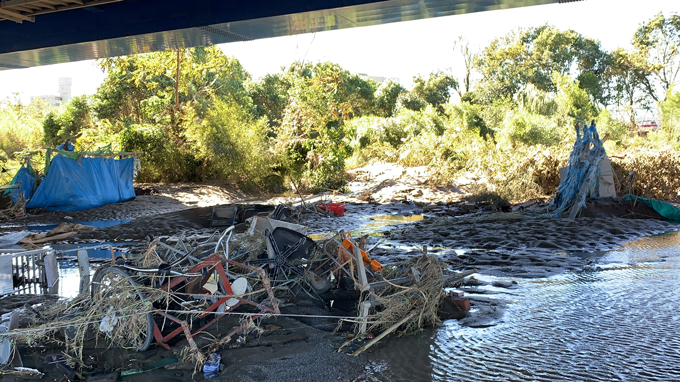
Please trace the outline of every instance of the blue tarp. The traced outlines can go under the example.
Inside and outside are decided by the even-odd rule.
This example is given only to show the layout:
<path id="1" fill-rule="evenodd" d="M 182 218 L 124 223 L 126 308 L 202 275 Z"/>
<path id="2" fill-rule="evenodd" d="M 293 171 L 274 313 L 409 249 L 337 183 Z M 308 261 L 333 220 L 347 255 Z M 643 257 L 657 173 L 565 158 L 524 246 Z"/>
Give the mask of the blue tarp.
<path id="1" fill-rule="evenodd" d="M 574 213 L 586 206 L 586 198 L 590 197 L 595 199 L 599 198 L 600 161 L 606 157 L 606 153 L 596 128 L 594 120 L 590 126 L 584 125 L 582 129 L 576 128 L 576 139 L 568 161 L 566 178 L 562 179 L 555 196 L 551 203 L 555 210 L 552 216 L 561 217 L 563 213 L 570 211 Z"/>
<path id="2" fill-rule="evenodd" d="M 69 141 L 68 141 L 63 144 L 58 145 L 56 148 L 58 150 L 69 151 L 73 151 L 75 150 L 75 146 Z"/>
<path id="3" fill-rule="evenodd" d="M 23 195 L 24 200 L 28 200 L 32 195 L 35 183 L 35 178 L 32 169 L 22 166 L 17 172 L 12 180 L 9 184 L 20 184 L 20 188 L 14 189 L 4 194 L 9 194 L 12 202 L 17 203 L 22 195 Z"/>
<path id="4" fill-rule="evenodd" d="M 44 208 L 48 210 L 73 211 L 95 208 L 106 204 L 122 202 L 132 199 L 135 195 L 133 186 L 134 158 L 119 159 L 89 158 L 70 159 L 61 155 L 56 155 L 51 162 L 48 173 L 41 183 L 25 208 Z"/>

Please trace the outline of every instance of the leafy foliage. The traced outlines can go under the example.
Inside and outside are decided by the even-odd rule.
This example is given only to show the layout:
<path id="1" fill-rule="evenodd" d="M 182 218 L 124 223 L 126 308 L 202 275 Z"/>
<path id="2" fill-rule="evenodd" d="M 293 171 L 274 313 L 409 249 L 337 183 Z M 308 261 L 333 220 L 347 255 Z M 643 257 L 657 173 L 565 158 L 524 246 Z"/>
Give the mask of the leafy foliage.
<path id="1" fill-rule="evenodd" d="M 268 150 L 269 142 L 267 135 L 268 128 L 266 118 L 256 120 L 247 112 L 238 106 L 235 101 L 216 101 L 201 125 L 193 125 L 188 133 L 192 138 L 192 143 L 196 148 L 196 158 L 202 161 L 202 169 L 201 174 L 204 180 L 221 179 L 240 185 L 248 189 L 282 190 L 282 178 L 272 172 L 272 168 L 275 164 L 275 159 L 272 153 Z"/>
<path id="2" fill-rule="evenodd" d="M 278 74 L 268 74 L 258 82 L 250 83 L 248 91 L 255 105 L 255 113 L 256 117 L 267 117 L 270 123 L 274 127 L 280 127 L 284 112 L 289 100 L 288 92 L 292 85 L 289 78 L 282 73 Z"/>
<path id="3" fill-rule="evenodd" d="M 559 182 L 557 169 L 564 164 L 574 138 L 574 120 L 596 120 L 601 135 L 608 138 L 607 149 L 625 159 L 616 164 L 622 171 L 630 169 L 652 180 L 638 181 L 636 191 L 647 196 L 672 197 L 675 173 L 666 166 L 676 166 L 680 137 L 680 95 L 669 86 L 678 79 L 680 30 L 678 15 L 657 16 L 636 30 L 633 51 L 604 51 L 598 42 L 570 30 L 564 31 L 548 26 L 518 30 L 497 39 L 476 55 L 461 38 L 454 48 L 462 58 L 466 70 L 460 80 L 440 71 L 416 79 L 410 92 L 392 80 L 379 85 L 329 62 L 311 63 L 296 62 L 278 72 L 254 81 L 235 58 L 228 57 L 217 47 L 178 50 L 100 60 L 100 66 L 107 76 L 93 98 L 77 97 L 62 109 L 50 109 L 36 101 L 26 106 L 17 101 L 0 102 L 0 157 L 4 160 L 17 151 L 33 150 L 75 139 L 78 149 L 138 151 L 143 164 L 138 181 L 225 181 L 246 189 L 281 190 L 286 184 L 309 191 L 343 188 L 346 181 L 345 168 L 381 159 L 409 166 L 429 166 L 435 184 L 451 184 L 459 175 L 487 183 L 477 194 L 502 203 L 553 193 Z M 637 111 L 658 107 L 662 118 L 661 128 L 644 136 L 634 132 Z M 664 155 L 652 161 L 653 149 Z"/>
<path id="4" fill-rule="evenodd" d="M 373 83 L 350 73 L 331 63 L 297 64 L 291 67 L 288 74 L 292 79 L 292 85 L 289 91 L 289 102 L 284 112 L 282 124 L 276 131 L 275 152 L 279 155 L 281 168 L 284 174 L 291 177 L 297 185 L 312 190 L 317 190 L 322 188 L 339 189 L 344 185 L 345 179 L 344 169 L 345 159 L 351 155 L 350 149 L 343 139 L 345 135 L 344 125 L 346 120 L 369 113 L 372 109 L 375 89 Z"/>
<path id="5" fill-rule="evenodd" d="M 664 99 L 667 93 L 679 77 L 680 71 L 680 15 L 674 14 L 667 18 L 661 13 L 640 26 L 634 34 L 633 43 L 639 56 L 645 59 L 640 62 L 646 71 L 656 78 L 660 91 L 651 86 L 646 87 L 650 96 L 657 101 Z M 661 98 L 656 94 L 661 93 Z"/>
<path id="6" fill-rule="evenodd" d="M 84 129 L 92 128 L 94 125 L 90 103 L 85 95 L 80 97 L 74 97 L 65 107 L 62 112 L 52 111 L 47 115 L 43 125 L 43 139 L 46 144 L 53 147 L 70 140 L 74 142 Z"/>
<path id="7" fill-rule="evenodd" d="M 664 141 L 669 142 L 676 150 L 680 150 L 680 92 L 672 92 L 672 88 L 669 95 L 665 101 L 660 103 L 661 115 L 661 132 L 664 136 Z"/>
<path id="8" fill-rule="evenodd" d="M 429 104 L 435 108 L 441 114 L 445 113 L 443 105 L 449 101 L 451 95 L 451 91 L 458 88 L 458 83 L 452 76 L 442 73 L 432 73 L 427 80 L 419 76 L 414 78 L 414 88 L 406 95 L 401 98 L 401 105 L 408 109 L 416 111 L 421 110 Z"/>
<path id="9" fill-rule="evenodd" d="M 552 73 L 574 76 L 583 82 L 583 86 L 596 103 L 607 104 L 607 99 L 602 90 L 605 69 L 609 61 L 609 55 L 601 49 L 599 42 L 582 36 L 573 30 L 562 31 L 546 25 L 540 27 L 514 31 L 503 37 L 495 40 L 475 58 L 475 67 L 482 75 L 478 90 L 483 101 L 489 102 L 497 98 L 513 98 L 524 86 L 531 84 L 542 91 L 555 91 L 557 87 Z"/>
<path id="10" fill-rule="evenodd" d="M 404 93 L 406 93 L 406 89 L 396 82 L 389 80 L 379 86 L 375 94 L 375 107 L 374 114 L 381 117 L 392 117 L 395 113 L 397 109 L 399 97 Z"/>

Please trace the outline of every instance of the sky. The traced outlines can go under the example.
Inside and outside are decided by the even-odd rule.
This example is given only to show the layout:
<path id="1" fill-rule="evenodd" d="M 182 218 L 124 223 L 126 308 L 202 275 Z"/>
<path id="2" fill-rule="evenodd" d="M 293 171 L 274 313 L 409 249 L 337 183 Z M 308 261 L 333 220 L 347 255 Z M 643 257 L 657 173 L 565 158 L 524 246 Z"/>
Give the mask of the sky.
<path id="1" fill-rule="evenodd" d="M 668 16 L 671 12 L 680 13 L 680 0 L 588 0 L 574 3 L 545 5 L 434 18 L 429 19 L 258 40 L 220 45 L 224 52 L 239 59 L 244 68 L 256 79 L 270 73 L 275 73 L 299 59 L 307 62 L 332 61 L 353 73 L 362 73 L 372 76 L 397 78 L 407 88 L 411 86 L 413 77 L 419 75 L 426 76 L 432 72 L 443 71 L 458 75 L 463 67 L 462 57 L 453 48 L 460 35 L 468 42 L 473 52 L 481 50 L 492 40 L 520 27 L 530 27 L 548 24 L 563 30 L 572 29 L 587 37 L 599 40 L 605 49 L 631 48 L 631 38 L 639 25 L 661 12 Z M 0 71 L 0 100 L 19 92 L 22 101 L 28 102 L 32 95 L 57 95 L 58 77 L 72 77 L 72 96 L 94 94 L 105 76 L 92 60 L 68 63 L 23 69 Z"/>

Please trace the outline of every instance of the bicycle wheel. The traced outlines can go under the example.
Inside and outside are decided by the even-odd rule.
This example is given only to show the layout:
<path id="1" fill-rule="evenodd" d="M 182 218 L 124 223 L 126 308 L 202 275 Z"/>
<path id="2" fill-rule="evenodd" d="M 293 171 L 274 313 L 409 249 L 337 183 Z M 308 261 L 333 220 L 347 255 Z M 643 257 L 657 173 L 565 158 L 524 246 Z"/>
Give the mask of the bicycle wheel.
<path id="1" fill-rule="evenodd" d="M 97 270 L 93 278 L 92 287 L 92 301 L 102 315 L 102 321 L 100 328 L 113 342 L 124 348 L 144 351 L 148 349 L 154 340 L 154 324 L 153 315 L 150 311 L 150 306 L 146 304 L 146 296 L 140 289 L 139 285 L 126 270 L 116 266 L 106 266 Z"/>

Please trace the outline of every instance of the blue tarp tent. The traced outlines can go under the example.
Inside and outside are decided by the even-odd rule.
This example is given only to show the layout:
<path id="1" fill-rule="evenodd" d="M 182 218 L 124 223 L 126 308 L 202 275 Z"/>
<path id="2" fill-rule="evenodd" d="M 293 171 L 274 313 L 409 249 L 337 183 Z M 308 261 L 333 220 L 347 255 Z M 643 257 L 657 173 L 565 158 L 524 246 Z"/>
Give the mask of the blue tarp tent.
<path id="1" fill-rule="evenodd" d="M 12 185 L 18 184 L 19 188 L 8 190 L 5 195 L 9 194 L 10 198 L 13 203 L 17 203 L 23 194 L 24 200 L 28 200 L 32 195 L 35 183 L 35 177 L 29 163 L 28 167 L 23 166 L 19 169 L 10 183 Z"/>
<path id="2" fill-rule="evenodd" d="M 51 161 L 47 174 L 26 206 L 26 208 L 44 208 L 48 210 L 73 211 L 95 208 L 106 204 L 122 202 L 132 199 L 135 195 L 133 186 L 134 158 L 119 159 L 107 158 L 92 158 L 82 157 L 75 159 L 71 159 L 62 155 L 56 155 Z"/>

